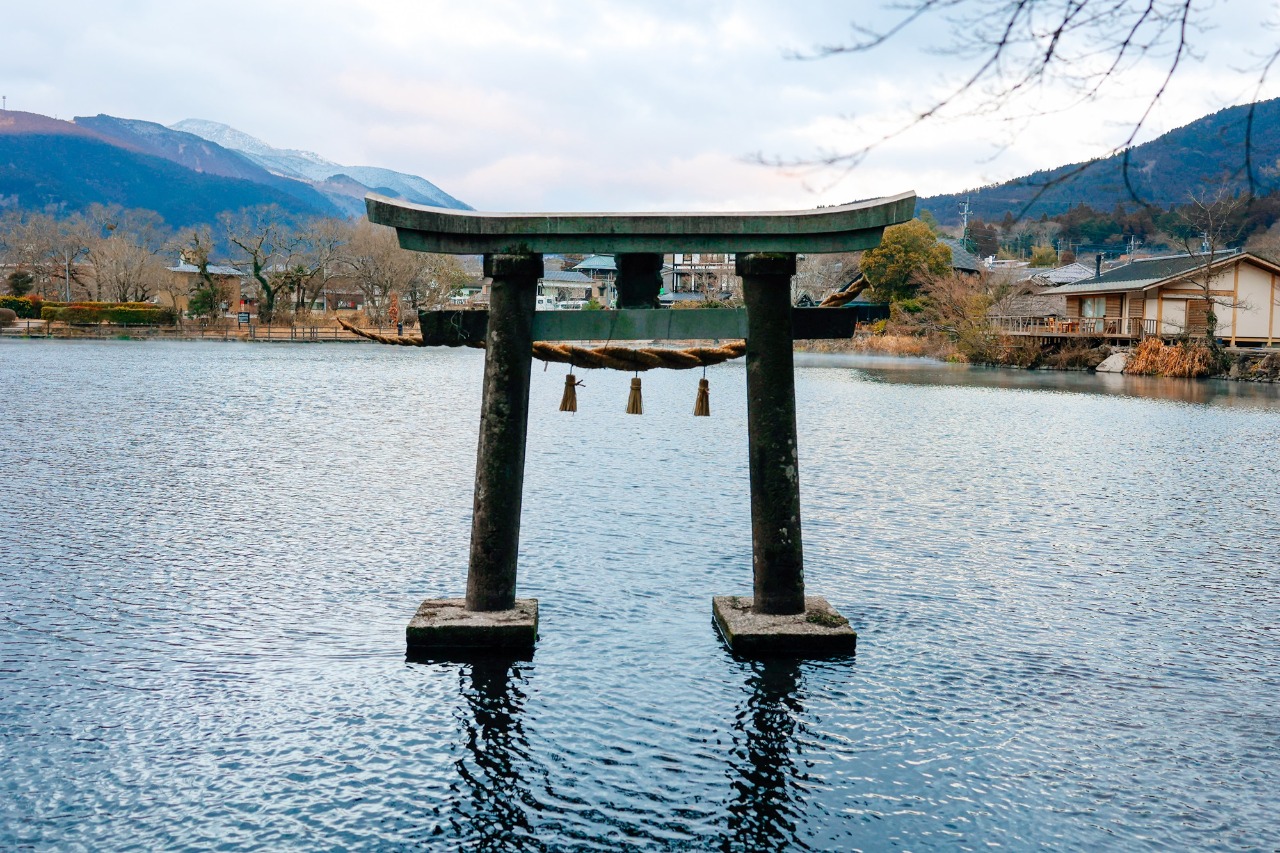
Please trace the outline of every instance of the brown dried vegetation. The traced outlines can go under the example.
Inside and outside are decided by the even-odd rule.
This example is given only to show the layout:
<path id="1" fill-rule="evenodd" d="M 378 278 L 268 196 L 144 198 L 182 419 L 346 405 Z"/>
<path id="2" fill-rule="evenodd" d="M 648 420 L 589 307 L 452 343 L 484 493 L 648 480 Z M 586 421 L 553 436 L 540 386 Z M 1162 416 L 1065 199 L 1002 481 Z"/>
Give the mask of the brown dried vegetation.
<path id="1" fill-rule="evenodd" d="M 1175 344 L 1166 344 L 1157 338 L 1147 338 L 1134 349 L 1124 371 L 1129 374 L 1185 378 L 1196 378 L 1208 376 L 1215 372 L 1214 355 L 1202 342 L 1181 341 Z"/>

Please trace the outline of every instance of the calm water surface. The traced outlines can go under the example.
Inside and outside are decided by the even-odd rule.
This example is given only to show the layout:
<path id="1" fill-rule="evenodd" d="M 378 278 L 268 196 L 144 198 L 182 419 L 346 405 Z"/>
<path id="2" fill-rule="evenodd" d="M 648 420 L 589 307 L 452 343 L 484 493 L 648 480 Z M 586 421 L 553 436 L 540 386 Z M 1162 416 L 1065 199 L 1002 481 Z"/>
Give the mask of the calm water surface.
<path id="1" fill-rule="evenodd" d="M 629 376 L 587 372 L 576 417 L 556 412 L 564 369 L 534 370 L 520 593 L 541 599 L 542 637 L 531 661 L 406 662 L 403 626 L 421 598 L 463 593 L 482 356 L 357 345 L 0 342 L 0 499 L 0 849 L 725 849 L 1277 849 L 1280 845 L 1280 588 L 1279 396 L 1273 387 L 959 369 L 916 361 L 803 357 L 797 375 L 808 586 L 847 614 L 861 635 L 856 658 L 766 665 L 734 659 L 711 628 L 710 597 L 751 591 L 744 374 L 736 364 L 710 370 L 713 418 L 691 418 L 696 375 L 660 372 L 644 376 L 645 416 L 624 416 Z"/>

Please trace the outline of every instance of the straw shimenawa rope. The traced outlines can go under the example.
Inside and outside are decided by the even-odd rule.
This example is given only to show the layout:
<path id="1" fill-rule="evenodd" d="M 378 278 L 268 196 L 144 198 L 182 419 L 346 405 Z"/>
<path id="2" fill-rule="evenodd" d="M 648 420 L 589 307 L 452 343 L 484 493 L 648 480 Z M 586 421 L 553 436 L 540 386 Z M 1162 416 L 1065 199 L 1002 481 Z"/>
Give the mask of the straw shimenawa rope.
<path id="1" fill-rule="evenodd" d="M 576 368 L 609 369 L 633 372 L 659 368 L 680 370 L 714 365 L 742 357 L 747 349 L 744 341 L 735 341 L 716 347 L 692 347 L 679 350 L 653 347 L 633 348 L 614 346 L 587 348 L 562 343 L 538 342 L 533 343 L 533 357 L 541 361 L 568 364 Z M 424 346 L 423 338 L 400 335 L 386 335 L 360 329 L 339 318 L 338 323 L 344 328 L 357 335 L 383 344 L 406 346 Z M 484 348 L 483 340 L 443 344 Z"/>

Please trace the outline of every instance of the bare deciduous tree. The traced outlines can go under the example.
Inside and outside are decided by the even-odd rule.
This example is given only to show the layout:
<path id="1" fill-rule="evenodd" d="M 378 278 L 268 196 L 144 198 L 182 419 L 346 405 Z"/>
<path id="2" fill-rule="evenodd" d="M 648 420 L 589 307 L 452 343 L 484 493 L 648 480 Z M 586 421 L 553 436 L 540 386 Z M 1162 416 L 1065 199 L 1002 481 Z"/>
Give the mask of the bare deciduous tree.
<path id="1" fill-rule="evenodd" d="M 1007 282 L 997 281 L 982 275 L 966 275 L 953 273 L 926 276 L 920 288 L 922 309 L 911 320 L 912 325 L 925 332 L 942 335 L 953 343 L 964 356 L 974 362 L 1000 363 L 1000 336 L 989 316 L 989 310 L 1009 294 L 1011 287 Z"/>
<path id="2" fill-rule="evenodd" d="M 317 218 L 306 223 L 297 230 L 295 239 L 290 245 L 286 265 L 294 272 L 294 315 L 305 315 L 324 292 L 329 283 L 339 272 L 343 250 L 353 237 L 354 225 L 348 221 L 334 218 Z"/>
<path id="3" fill-rule="evenodd" d="M 809 254 L 798 259 L 796 274 L 793 279 L 793 303 L 802 296 L 806 296 L 815 303 L 821 302 L 828 294 L 844 288 L 858 275 L 860 253 Z"/>
<path id="4" fill-rule="evenodd" d="M 235 214 L 223 214 L 219 218 L 228 240 L 241 252 L 241 259 L 258 288 L 261 298 L 257 312 L 260 320 L 268 323 L 273 322 L 278 295 L 292 288 L 293 278 L 271 274 L 280 272 L 272 269 L 282 257 L 287 256 L 296 235 L 288 225 L 283 211 L 274 204 L 243 210 Z"/>
<path id="5" fill-rule="evenodd" d="M 141 302 L 149 300 L 157 291 L 165 275 L 160 255 L 165 248 L 167 235 L 160 216 L 152 211 L 124 210 L 117 206 L 92 205 L 87 213 L 88 235 L 86 254 L 93 268 L 93 294 L 96 299 L 123 302 Z"/>
<path id="6" fill-rule="evenodd" d="M 4 247 L 5 262 L 32 274 L 35 292 L 45 297 L 73 299 L 84 294 L 84 271 L 77 265 L 85 252 L 90 236 L 84 217 L 77 215 L 60 219 L 46 212 L 10 211 L 0 221 L 0 232 Z"/>
<path id="7" fill-rule="evenodd" d="M 346 273 L 364 296 L 366 313 L 373 322 L 385 322 L 392 292 L 404 295 L 412 309 L 436 307 L 447 302 L 449 295 L 470 278 L 457 260 L 450 256 L 409 251 L 401 248 L 394 229 L 361 220 L 355 227 L 352 237 L 341 257 Z"/>
<path id="8" fill-rule="evenodd" d="M 197 226 L 184 230 L 185 240 L 181 244 L 182 257 L 197 268 L 197 285 L 189 292 L 189 303 L 188 308 L 192 315 L 212 320 L 222 313 L 223 305 L 232 299 L 225 284 L 210 272 L 210 254 L 213 244 L 212 234 L 208 226 Z M 178 293 L 171 291 L 174 307 L 178 304 Z"/>
<path id="9" fill-rule="evenodd" d="M 1241 225 L 1240 213 L 1247 203 L 1246 197 L 1233 195 L 1223 187 L 1210 193 L 1203 193 L 1192 197 L 1191 204 L 1181 210 L 1180 215 L 1186 225 L 1178 239 L 1187 254 L 1196 259 L 1196 267 L 1186 276 L 1185 283 L 1198 293 L 1192 301 L 1203 313 L 1203 335 L 1206 346 L 1216 354 L 1220 349 L 1217 333 L 1219 322 L 1219 310 L 1250 309 L 1249 302 L 1235 298 L 1232 291 L 1222 287 L 1220 265 L 1224 250 L 1238 238 Z M 1189 335 L 1202 324 L 1189 310 L 1185 329 Z"/>

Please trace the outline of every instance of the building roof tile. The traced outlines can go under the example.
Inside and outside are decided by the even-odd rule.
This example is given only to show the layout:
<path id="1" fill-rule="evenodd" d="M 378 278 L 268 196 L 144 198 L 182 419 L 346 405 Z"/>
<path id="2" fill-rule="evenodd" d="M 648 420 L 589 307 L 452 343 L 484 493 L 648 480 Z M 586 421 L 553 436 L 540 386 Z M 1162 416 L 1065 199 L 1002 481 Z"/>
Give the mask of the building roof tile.
<path id="1" fill-rule="evenodd" d="M 571 268 L 575 270 L 616 271 L 616 260 L 614 256 L 610 255 L 597 255 L 589 256 Z"/>
<path id="2" fill-rule="evenodd" d="M 588 285 L 593 283 L 592 279 L 583 273 L 572 270 L 550 270 L 543 273 L 541 281 L 549 283 L 574 284 Z"/>
<path id="3" fill-rule="evenodd" d="M 951 252 L 951 267 L 956 270 L 960 270 L 978 273 L 984 269 L 984 265 L 976 256 L 964 249 L 960 241 L 944 238 L 939 241 L 948 247 Z"/>
<path id="4" fill-rule="evenodd" d="M 1139 260 L 1108 270 L 1099 276 L 1068 283 L 1046 292 L 1050 294 L 1062 295 L 1140 290 L 1160 282 L 1175 278 L 1204 265 L 1208 261 L 1215 263 L 1241 256 L 1239 249 L 1217 254 L 1211 260 L 1209 256 L 1184 254 Z"/>

